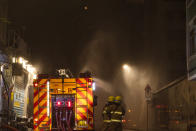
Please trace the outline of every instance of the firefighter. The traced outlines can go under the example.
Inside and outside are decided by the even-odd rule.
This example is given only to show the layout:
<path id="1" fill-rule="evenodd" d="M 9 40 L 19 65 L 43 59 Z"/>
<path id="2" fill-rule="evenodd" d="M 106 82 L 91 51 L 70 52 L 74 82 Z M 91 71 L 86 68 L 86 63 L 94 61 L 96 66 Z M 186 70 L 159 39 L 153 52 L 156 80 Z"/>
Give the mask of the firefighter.
<path id="1" fill-rule="evenodd" d="M 111 115 L 112 107 L 113 109 L 115 105 L 114 101 L 115 97 L 113 96 L 109 96 L 108 99 L 108 101 L 105 105 L 103 109 L 103 112 L 102 113 L 104 125 L 103 126 L 103 131 L 111 131 L 113 130 L 110 130 L 111 126 Z"/>
<path id="2" fill-rule="evenodd" d="M 121 96 L 116 96 L 115 99 L 115 103 L 116 107 L 115 108 L 111 113 L 111 125 L 112 131 L 122 131 L 122 119 L 125 114 L 125 110 L 122 105 L 121 102 Z"/>

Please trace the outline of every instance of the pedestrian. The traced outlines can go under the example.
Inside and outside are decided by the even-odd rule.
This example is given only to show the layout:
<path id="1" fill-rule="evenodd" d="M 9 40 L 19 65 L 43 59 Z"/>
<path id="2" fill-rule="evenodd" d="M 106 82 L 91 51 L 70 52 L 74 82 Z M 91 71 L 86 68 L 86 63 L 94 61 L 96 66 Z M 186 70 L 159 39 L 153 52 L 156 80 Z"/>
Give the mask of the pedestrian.
<path id="1" fill-rule="evenodd" d="M 108 99 L 108 101 L 105 105 L 103 109 L 102 115 L 103 117 L 103 127 L 102 131 L 112 131 L 111 128 L 111 112 L 115 105 L 114 101 L 115 97 L 113 96 L 109 96 Z"/>
<path id="2" fill-rule="evenodd" d="M 125 110 L 123 106 L 122 105 L 122 101 L 121 96 L 116 96 L 115 99 L 115 105 L 116 105 L 112 112 L 111 113 L 111 123 L 112 131 L 122 131 L 122 119 L 125 114 Z"/>

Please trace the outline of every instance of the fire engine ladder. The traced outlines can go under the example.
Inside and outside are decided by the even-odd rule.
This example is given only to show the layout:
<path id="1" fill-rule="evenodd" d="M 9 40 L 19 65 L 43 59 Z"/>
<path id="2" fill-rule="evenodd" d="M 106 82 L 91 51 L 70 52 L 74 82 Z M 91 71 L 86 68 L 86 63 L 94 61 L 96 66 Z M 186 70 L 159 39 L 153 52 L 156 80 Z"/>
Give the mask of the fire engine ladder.
<path id="1" fill-rule="evenodd" d="M 85 84 L 86 86 L 84 87 L 76 87 L 76 102 L 77 100 L 76 105 L 76 113 L 77 115 L 76 114 L 77 123 L 77 127 L 82 128 L 87 128 L 88 126 L 87 122 L 88 120 L 88 96 L 87 92 L 88 94 L 87 88 L 87 82 L 85 83 L 79 83 L 81 84 Z M 80 119 L 84 122 L 85 120 L 85 124 L 83 125 L 78 125 L 78 121 L 81 121 L 77 119 L 78 116 L 77 116 L 79 112 L 81 113 L 79 114 L 84 114 L 82 115 L 87 117 L 86 118 Z M 81 112 L 79 111 L 83 110 L 85 112 Z M 82 96 L 79 94 L 83 94 Z"/>
<path id="2" fill-rule="evenodd" d="M 39 112 L 38 117 L 39 121 L 44 115 L 46 115 L 48 116 L 45 118 L 46 119 L 40 121 L 40 124 L 38 128 L 41 130 L 41 129 L 44 130 L 49 130 L 49 124 L 48 124 L 50 119 L 50 115 L 49 117 L 47 114 L 47 105 L 43 105 L 43 103 L 48 103 L 47 101 L 47 97 L 48 93 L 46 87 L 47 89 L 47 84 L 43 84 L 39 86 L 38 89 L 38 110 L 40 113 Z M 42 97 L 45 96 L 44 93 L 45 95 L 46 93 L 46 97 Z"/>

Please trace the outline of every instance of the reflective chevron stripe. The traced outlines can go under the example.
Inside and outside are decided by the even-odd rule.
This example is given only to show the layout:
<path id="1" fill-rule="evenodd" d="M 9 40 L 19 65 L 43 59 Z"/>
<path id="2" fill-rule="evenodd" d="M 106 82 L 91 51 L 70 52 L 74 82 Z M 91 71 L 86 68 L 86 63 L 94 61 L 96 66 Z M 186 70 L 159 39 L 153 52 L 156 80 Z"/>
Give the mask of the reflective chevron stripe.
<path id="1" fill-rule="evenodd" d="M 50 129 L 50 123 L 51 119 L 47 115 L 47 93 L 46 84 L 48 80 L 46 79 L 41 79 L 36 81 L 36 83 L 39 85 L 36 87 L 34 87 L 34 115 L 33 113 L 34 119 L 34 131 L 41 131 L 47 128 L 48 129 Z"/>
<path id="2" fill-rule="evenodd" d="M 85 129 L 93 129 L 93 97 L 92 88 L 88 88 L 88 80 L 90 79 L 84 78 L 78 78 L 77 80 L 76 78 L 77 88 L 78 86 L 76 93 L 77 91 L 76 98 L 76 102 L 77 100 L 76 105 L 77 109 L 75 110 L 77 110 L 76 119 L 77 122 L 84 120 L 87 121 L 87 125 L 84 127 L 88 127 L 86 128 L 82 128 Z"/>

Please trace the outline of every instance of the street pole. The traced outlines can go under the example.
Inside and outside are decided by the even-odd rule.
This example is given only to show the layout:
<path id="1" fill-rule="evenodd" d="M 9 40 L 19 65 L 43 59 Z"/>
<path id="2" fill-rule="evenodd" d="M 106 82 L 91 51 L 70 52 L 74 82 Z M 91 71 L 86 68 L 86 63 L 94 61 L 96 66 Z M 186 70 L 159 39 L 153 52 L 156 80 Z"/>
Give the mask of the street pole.
<path id="1" fill-rule="evenodd" d="M 187 131 L 192 131 L 192 129 L 190 121 L 190 85 L 188 88 L 188 121 L 187 125 L 188 123 L 188 127 Z"/>
<path id="2" fill-rule="evenodd" d="M 148 100 L 147 103 L 147 127 L 146 131 L 148 131 Z"/>
<path id="3" fill-rule="evenodd" d="M 148 114 L 149 116 L 148 111 L 148 104 L 150 103 L 152 95 L 151 97 L 152 93 L 151 95 L 151 88 L 147 83 L 147 86 L 145 88 L 145 94 L 147 106 L 146 109 L 147 107 L 147 116 L 146 120 L 147 118 L 146 122 L 147 126 L 146 124 L 146 131 L 148 131 Z"/>

